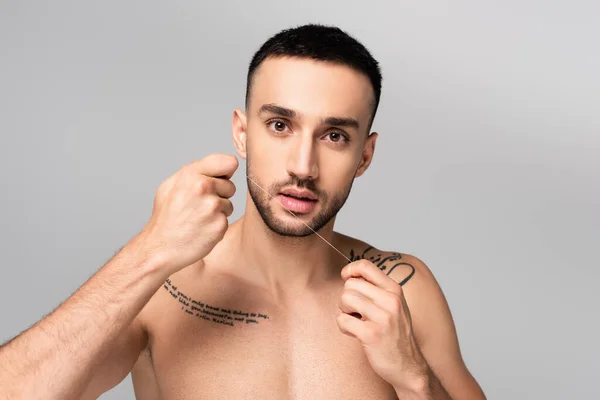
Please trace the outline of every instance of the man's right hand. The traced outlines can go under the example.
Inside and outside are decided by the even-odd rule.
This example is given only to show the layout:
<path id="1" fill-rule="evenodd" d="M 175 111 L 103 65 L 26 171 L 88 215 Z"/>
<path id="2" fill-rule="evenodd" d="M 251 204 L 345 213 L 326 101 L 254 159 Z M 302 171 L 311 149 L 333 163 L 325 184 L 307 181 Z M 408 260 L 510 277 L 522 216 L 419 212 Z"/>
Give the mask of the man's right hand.
<path id="1" fill-rule="evenodd" d="M 151 218 L 142 231 L 106 264 L 60 306 L 30 328 L 0 347 L 0 398 L 31 399 L 97 398 L 122 380 L 132 368 L 148 339 L 141 321 L 136 317 L 168 276 L 204 258 L 224 236 L 233 207 L 229 200 L 234 194 L 236 186 L 229 180 L 239 165 L 237 159 L 231 155 L 211 155 L 184 167 L 161 184 L 156 194 Z"/>
<path id="2" fill-rule="evenodd" d="M 227 217 L 233 213 L 233 205 L 229 199 L 234 195 L 236 188 L 230 179 L 238 167 L 238 161 L 235 156 L 224 154 L 213 154 L 185 166 L 161 184 L 156 193 L 152 215 L 149 221 L 139 236 L 145 248 L 165 261 L 171 274 L 198 261 L 205 257 L 223 237 L 228 227 Z"/>

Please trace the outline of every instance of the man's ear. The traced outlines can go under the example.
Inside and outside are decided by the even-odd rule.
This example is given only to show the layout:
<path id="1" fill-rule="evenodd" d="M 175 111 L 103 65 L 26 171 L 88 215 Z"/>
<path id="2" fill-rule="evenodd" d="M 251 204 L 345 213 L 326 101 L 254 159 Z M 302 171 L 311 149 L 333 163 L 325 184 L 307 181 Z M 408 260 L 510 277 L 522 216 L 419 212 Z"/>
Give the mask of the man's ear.
<path id="1" fill-rule="evenodd" d="M 355 175 L 355 179 L 359 177 L 367 170 L 371 163 L 374 154 L 376 141 L 379 133 L 372 132 L 367 138 L 363 146 L 360 163 L 359 163 L 357 171 Z"/>
<path id="2" fill-rule="evenodd" d="M 237 153 L 241 158 L 246 159 L 246 136 L 247 122 L 246 115 L 239 109 L 235 109 L 233 113 L 232 122 L 232 133 L 233 143 Z"/>

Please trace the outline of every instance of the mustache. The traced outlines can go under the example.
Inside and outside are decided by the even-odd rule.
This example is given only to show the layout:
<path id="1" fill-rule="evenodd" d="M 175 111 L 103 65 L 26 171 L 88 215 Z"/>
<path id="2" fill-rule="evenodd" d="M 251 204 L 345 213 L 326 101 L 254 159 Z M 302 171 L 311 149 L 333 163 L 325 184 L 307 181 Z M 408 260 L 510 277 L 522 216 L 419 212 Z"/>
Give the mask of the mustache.
<path id="1" fill-rule="evenodd" d="M 310 179 L 303 179 L 293 176 L 292 176 L 290 180 L 286 182 L 282 183 L 276 183 L 272 185 L 273 192 L 278 192 L 284 187 L 296 187 L 301 189 L 305 189 L 310 191 L 319 197 L 322 197 L 323 193 L 317 186 L 314 180 Z"/>

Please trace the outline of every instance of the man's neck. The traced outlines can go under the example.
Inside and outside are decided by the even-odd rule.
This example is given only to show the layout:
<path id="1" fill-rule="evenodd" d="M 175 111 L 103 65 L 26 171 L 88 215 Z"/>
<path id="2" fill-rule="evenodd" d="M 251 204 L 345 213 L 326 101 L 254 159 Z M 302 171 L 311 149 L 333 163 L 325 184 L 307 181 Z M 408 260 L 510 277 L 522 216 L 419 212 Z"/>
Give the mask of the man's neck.
<path id="1" fill-rule="evenodd" d="M 274 296 L 279 297 L 311 287 L 338 277 L 341 269 L 347 261 L 322 239 L 336 246 L 336 234 L 333 230 L 334 219 L 319 231 L 321 238 L 314 233 L 305 237 L 290 237 L 282 236 L 270 230 L 265 224 L 251 200 L 248 201 L 245 214 L 239 221 L 241 233 L 240 238 L 241 253 L 244 258 L 244 264 L 254 271 L 257 284 L 263 286 Z"/>

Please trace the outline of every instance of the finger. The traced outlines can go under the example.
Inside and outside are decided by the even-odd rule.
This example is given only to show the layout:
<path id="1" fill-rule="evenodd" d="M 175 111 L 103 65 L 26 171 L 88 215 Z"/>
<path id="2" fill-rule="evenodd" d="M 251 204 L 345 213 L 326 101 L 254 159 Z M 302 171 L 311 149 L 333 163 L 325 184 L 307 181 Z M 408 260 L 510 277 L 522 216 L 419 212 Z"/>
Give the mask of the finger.
<path id="1" fill-rule="evenodd" d="M 341 313 L 337 318 L 337 323 L 339 328 L 342 333 L 348 336 L 356 338 L 360 340 L 364 335 L 364 330 L 365 332 L 367 322 L 353 317 L 345 313 Z"/>
<path id="2" fill-rule="evenodd" d="M 352 277 L 362 278 L 378 287 L 392 292 L 397 294 L 401 293 L 401 286 L 388 276 L 380 269 L 372 263 L 366 260 L 360 260 L 348 264 L 342 269 L 341 273 L 342 279 L 346 280 Z"/>
<path id="3" fill-rule="evenodd" d="M 236 188 L 235 184 L 228 179 L 222 178 L 210 178 L 213 180 L 215 191 L 218 196 L 222 198 L 230 198 L 236 193 Z"/>
<path id="4" fill-rule="evenodd" d="M 201 174 L 209 176 L 230 179 L 235 171 L 237 170 L 239 163 L 235 156 L 228 154 L 212 154 L 204 158 L 193 163 L 193 165 Z"/>
<path id="5" fill-rule="evenodd" d="M 221 205 L 221 209 L 224 214 L 228 217 L 232 215 L 234 209 L 233 205 L 230 200 L 220 198 L 219 200 Z"/>
<path id="6" fill-rule="evenodd" d="M 401 315 L 404 313 L 408 313 L 408 307 L 406 303 L 402 291 L 400 294 L 394 293 L 388 290 L 382 289 L 361 278 L 349 278 L 344 285 L 344 289 L 358 293 L 373 303 L 382 310 L 387 311 L 389 315 Z"/>
<path id="7" fill-rule="evenodd" d="M 387 290 L 380 288 L 365 280 L 360 278 L 349 278 L 346 282 L 344 286 L 345 290 L 354 291 L 360 294 L 380 307 L 385 308 L 386 304 L 389 300 L 389 297 L 398 297 L 397 295 Z"/>
<path id="8" fill-rule="evenodd" d="M 342 312 L 350 315 L 356 313 L 360 314 L 361 318 L 359 319 L 367 319 L 373 321 L 381 321 L 385 316 L 383 310 L 377 306 L 371 301 L 357 292 L 348 290 L 343 292 L 340 304 L 340 309 Z"/>

